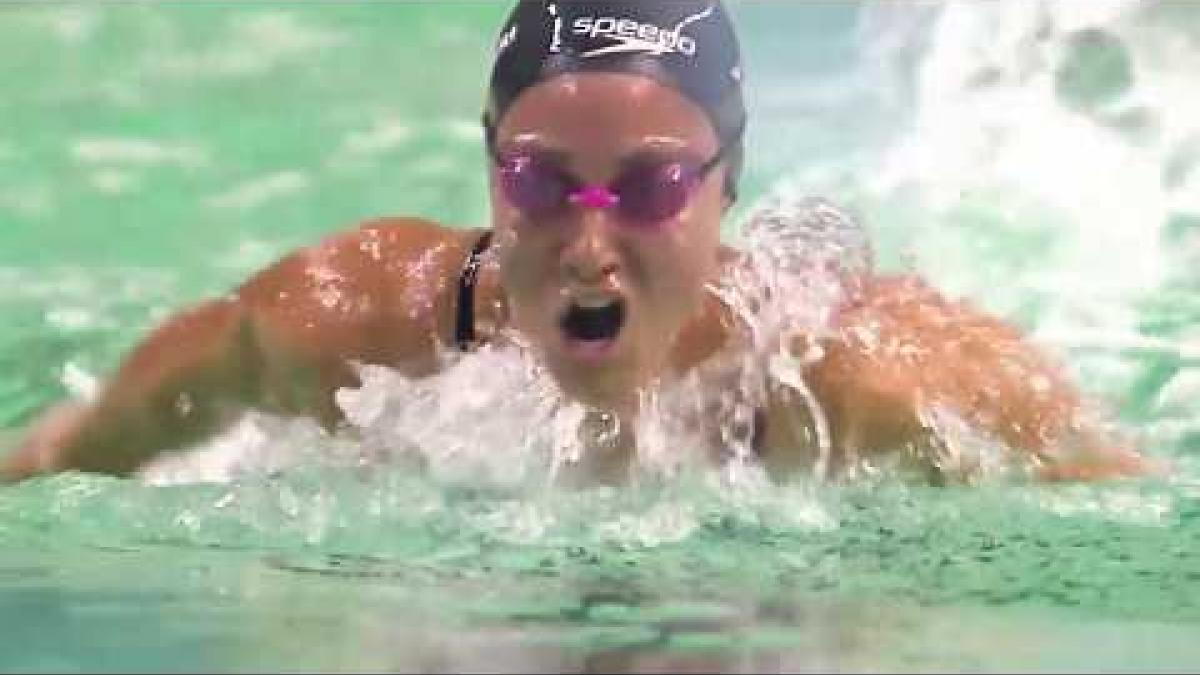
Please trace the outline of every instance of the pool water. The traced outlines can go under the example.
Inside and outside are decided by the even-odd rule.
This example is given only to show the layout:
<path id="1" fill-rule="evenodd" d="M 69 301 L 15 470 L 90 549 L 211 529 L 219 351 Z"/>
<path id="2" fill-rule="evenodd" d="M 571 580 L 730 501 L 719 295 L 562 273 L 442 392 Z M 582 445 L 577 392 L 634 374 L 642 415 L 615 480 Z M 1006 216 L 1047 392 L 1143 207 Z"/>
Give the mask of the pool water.
<path id="1" fill-rule="evenodd" d="M 1193 74 L 1200 65 L 1200 10 L 1180 2 L 877 3 L 734 3 L 743 36 L 752 120 L 744 195 L 728 217 L 728 238 L 764 198 L 821 194 L 857 216 L 870 231 L 882 267 L 916 269 L 942 288 L 1009 318 L 1067 363 L 1085 391 L 1152 456 L 1172 462 L 1171 476 L 1091 485 L 1035 485 L 998 478 L 967 487 L 925 488 L 886 473 L 846 485 L 728 485 L 694 474 L 622 488 L 561 491 L 531 483 L 420 476 L 397 464 L 361 465 L 316 458 L 215 480 L 195 467 L 156 482 L 67 474 L 0 488 L 0 671 L 388 670 L 393 671 L 1182 671 L 1200 665 L 1200 331 L 1200 121 Z M 358 220 L 384 214 L 417 214 L 468 227 L 486 222 L 478 117 L 490 41 L 505 11 L 499 2 L 359 4 L 7 5 L 0 12 L 0 338 L 0 453 L 40 407 L 67 395 L 85 395 L 145 330 L 175 308 L 220 292 L 286 251 Z M 217 452 L 270 447 L 315 454 L 329 443 L 302 424 L 260 419 L 221 439 Z"/>

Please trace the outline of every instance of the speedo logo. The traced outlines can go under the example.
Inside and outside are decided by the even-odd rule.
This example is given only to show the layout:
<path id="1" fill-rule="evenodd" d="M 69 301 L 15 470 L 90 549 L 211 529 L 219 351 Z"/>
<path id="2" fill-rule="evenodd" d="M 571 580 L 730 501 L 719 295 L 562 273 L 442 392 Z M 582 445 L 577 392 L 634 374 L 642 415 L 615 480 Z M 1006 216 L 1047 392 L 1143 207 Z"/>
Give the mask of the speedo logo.
<path id="1" fill-rule="evenodd" d="M 680 53 L 693 58 L 697 52 L 697 42 L 691 37 L 683 35 L 682 31 L 688 25 L 712 15 L 715 7 L 711 6 L 704 11 L 684 19 L 671 30 L 653 24 L 639 22 L 628 18 L 584 16 L 576 18 L 572 25 L 572 34 L 579 36 L 586 36 L 591 39 L 606 38 L 616 41 L 613 45 L 592 50 L 580 55 L 585 58 L 617 53 L 642 52 L 658 55 L 670 53 Z"/>

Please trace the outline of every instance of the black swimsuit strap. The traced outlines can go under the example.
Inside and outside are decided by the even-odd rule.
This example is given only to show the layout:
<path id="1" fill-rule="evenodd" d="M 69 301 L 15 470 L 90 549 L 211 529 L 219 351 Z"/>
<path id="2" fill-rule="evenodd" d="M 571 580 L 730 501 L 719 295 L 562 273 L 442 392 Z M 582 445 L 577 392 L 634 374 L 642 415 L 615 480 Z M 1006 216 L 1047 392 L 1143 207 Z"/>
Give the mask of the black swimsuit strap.
<path id="1" fill-rule="evenodd" d="M 459 282 L 457 317 L 455 332 L 455 342 L 459 349 L 466 351 L 470 350 L 475 344 L 476 340 L 474 321 L 474 292 L 483 253 L 487 250 L 491 243 L 492 233 L 489 229 L 476 242 L 469 257 L 464 266 Z"/>

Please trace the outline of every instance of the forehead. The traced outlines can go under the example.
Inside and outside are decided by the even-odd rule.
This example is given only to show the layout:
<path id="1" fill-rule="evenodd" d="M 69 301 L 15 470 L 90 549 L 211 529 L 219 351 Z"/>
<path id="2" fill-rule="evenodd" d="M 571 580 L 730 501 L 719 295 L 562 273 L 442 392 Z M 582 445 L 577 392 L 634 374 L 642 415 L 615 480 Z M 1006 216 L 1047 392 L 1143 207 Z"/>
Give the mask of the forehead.
<path id="1" fill-rule="evenodd" d="M 608 152 L 635 147 L 648 142 L 679 144 L 700 152 L 715 152 L 717 139 L 708 118 L 700 108 L 675 90 L 647 77 L 631 74 L 594 72 L 563 74 L 540 83 L 522 94 L 505 114 L 497 130 L 498 141 L 502 143 L 515 139 L 532 138 L 582 151 Z"/>

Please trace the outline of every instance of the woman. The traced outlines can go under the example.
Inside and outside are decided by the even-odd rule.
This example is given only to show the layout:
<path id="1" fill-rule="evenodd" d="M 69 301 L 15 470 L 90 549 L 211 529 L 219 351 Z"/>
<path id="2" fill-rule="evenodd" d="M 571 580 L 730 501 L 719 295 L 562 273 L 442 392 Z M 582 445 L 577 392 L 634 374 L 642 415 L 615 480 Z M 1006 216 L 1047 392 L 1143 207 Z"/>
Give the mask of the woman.
<path id="1" fill-rule="evenodd" d="M 333 392 L 359 384 L 354 363 L 387 364 L 414 378 L 437 372 L 444 349 L 469 349 L 505 328 L 520 334 L 567 395 L 632 427 L 641 393 L 739 348 L 739 317 L 708 290 L 745 260 L 720 244 L 719 221 L 736 196 L 745 121 L 737 40 L 724 7 L 713 1 L 633 2 L 580 0 L 569 2 L 519 2 L 500 35 L 484 123 L 489 160 L 492 229 L 483 232 L 452 229 L 414 218 L 377 220 L 295 253 L 254 276 L 232 294 L 173 316 L 135 348 L 93 404 L 64 404 L 45 414 L 2 468 L 7 480 L 70 469 L 128 475 L 161 452 L 204 439 L 246 408 L 314 417 L 331 429 L 342 419 Z M 1090 478 L 1137 473 L 1145 467 L 1137 454 L 1081 423 L 1079 397 L 1060 372 L 1006 324 L 944 299 L 916 279 L 863 273 L 847 286 L 824 335 L 795 329 L 781 338 L 794 351 L 817 349 L 802 375 L 822 414 L 792 388 L 768 385 L 752 430 L 754 450 L 777 477 L 811 464 L 819 446 L 832 449 L 834 466 L 849 467 L 856 458 L 900 448 L 934 448 L 940 443 L 927 418 L 929 410 L 948 410 L 1027 457 L 1045 478 Z M 637 449 L 628 432 L 617 446 L 588 459 L 590 470 L 600 479 L 619 480 Z"/>

